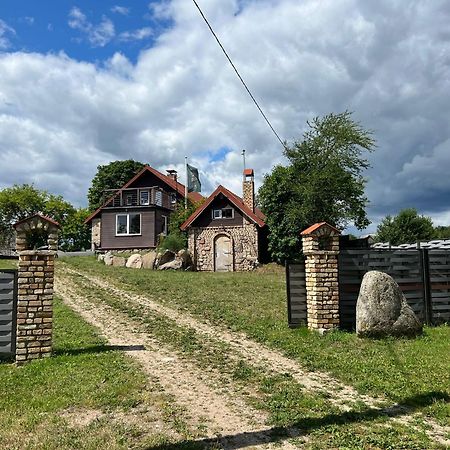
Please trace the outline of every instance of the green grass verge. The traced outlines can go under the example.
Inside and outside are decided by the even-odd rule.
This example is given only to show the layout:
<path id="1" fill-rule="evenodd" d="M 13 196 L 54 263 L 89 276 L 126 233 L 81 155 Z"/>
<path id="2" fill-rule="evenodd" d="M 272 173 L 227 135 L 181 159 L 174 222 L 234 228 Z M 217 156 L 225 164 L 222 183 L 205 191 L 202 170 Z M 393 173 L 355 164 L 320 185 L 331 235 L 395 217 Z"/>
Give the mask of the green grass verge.
<path id="1" fill-rule="evenodd" d="M 19 368 L 10 363 L 0 363 L 0 449 L 42 448 L 49 449 L 90 449 L 105 448 L 112 449 L 143 448 L 167 444 L 173 440 L 163 433 L 144 431 L 132 420 L 125 419 L 130 415 L 135 416 L 134 410 L 145 411 L 145 420 L 151 422 L 165 421 L 169 423 L 168 428 L 179 418 L 178 412 L 173 409 L 169 398 L 160 392 L 156 384 L 150 384 L 136 365 L 119 351 L 112 349 L 95 333 L 94 329 L 85 322 L 56 298 L 54 313 L 54 357 L 40 360 Z M 98 419 L 84 421 L 91 414 Z"/>
<path id="2" fill-rule="evenodd" d="M 285 280 L 282 273 L 229 273 L 225 274 L 211 273 L 165 272 L 109 267 L 100 264 L 93 258 L 71 258 L 66 260 L 69 265 L 87 270 L 93 274 L 111 278 L 124 286 L 131 292 L 147 295 L 165 304 L 187 311 L 199 317 L 245 333 L 256 340 L 281 350 L 287 355 L 298 360 L 309 369 L 329 372 L 344 382 L 355 386 L 360 392 L 386 395 L 390 400 L 418 408 L 425 408 L 424 412 L 436 418 L 443 423 L 447 423 L 450 416 L 450 361 L 447 354 L 450 344 L 450 326 L 426 327 L 424 335 L 416 339 L 388 339 L 378 340 L 360 339 L 353 333 L 337 331 L 322 337 L 303 328 L 292 330 L 287 327 Z"/>
<path id="3" fill-rule="evenodd" d="M 3 269 L 17 269 L 18 267 L 18 260 L 12 260 L 4 259 L 0 259 L 0 270 Z"/>

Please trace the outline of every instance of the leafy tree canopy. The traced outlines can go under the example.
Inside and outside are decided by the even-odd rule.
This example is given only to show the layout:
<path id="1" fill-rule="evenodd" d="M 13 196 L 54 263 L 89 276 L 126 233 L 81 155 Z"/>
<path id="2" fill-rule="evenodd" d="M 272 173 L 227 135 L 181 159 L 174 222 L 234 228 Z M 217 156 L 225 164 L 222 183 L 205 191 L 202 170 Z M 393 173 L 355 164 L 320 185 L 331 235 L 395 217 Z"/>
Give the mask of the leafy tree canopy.
<path id="1" fill-rule="evenodd" d="M 289 164 L 285 166 L 276 166 L 270 174 L 266 175 L 258 197 L 262 209 L 266 216 L 270 231 L 269 240 L 269 250 L 274 259 L 280 261 L 297 258 L 301 248 L 300 231 L 317 222 L 326 221 L 332 225 L 341 228 L 353 222 L 358 229 L 364 229 L 369 223 L 365 209 L 368 202 L 364 192 L 366 182 L 361 173 L 370 166 L 362 153 L 374 150 L 375 144 L 371 131 L 365 129 L 358 123 L 353 120 L 350 111 L 338 114 L 330 114 L 320 118 L 316 117 L 311 122 L 307 122 L 309 129 L 305 132 L 301 141 L 296 141 L 290 146 L 286 145 L 284 152 Z"/>
<path id="2" fill-rule="evenodd" d="M 84 210 L 77 210 L 61 196 L 54 195 L 28 184 L 22 184 L 0 190 L 0 246 L 8 243 L 13 235 L 12 224 L 35 214 L 40 213 L 50 217 L 60 223 L 61 227 L 59 242 L 60 248 L 64 250 L 76 250 L 90 247 L 90 242 L 89 229 L 83 223 L 82 217 L 88 217 Z M 35 233 L 30 238 L 30 245 L 40 246 L 45 244 L 43 237 L 39 233 Z"/>
<path id="3" fill-rule="evenodd" d="M 146 164 L 133 160 L 121 160 L 111 162 L 105 165 L 101 165 L 97 166 L 97 172 L 92 181 L 88 193 L 89 210 L 92 211 L 96 209 L 102 205 L 102 202 L 104 191 L 108 189 L 119 189 L 143 168 Z"/>
<path id="4" fill-rule="evenodd" d="M 376 240 L 380 242 L 389 242 L 393 245 L 397 245 L 407 243 L 414 243 L 420 241 L 426 241 L 432 239 L 435 235 L 435 231 L 431 218 L 418 214 L 417 210 L 413 208 L 407 208 L 400 211 L 398 215 L 393 217 L 389 215 L 384 218 L 378 226 Z"/>

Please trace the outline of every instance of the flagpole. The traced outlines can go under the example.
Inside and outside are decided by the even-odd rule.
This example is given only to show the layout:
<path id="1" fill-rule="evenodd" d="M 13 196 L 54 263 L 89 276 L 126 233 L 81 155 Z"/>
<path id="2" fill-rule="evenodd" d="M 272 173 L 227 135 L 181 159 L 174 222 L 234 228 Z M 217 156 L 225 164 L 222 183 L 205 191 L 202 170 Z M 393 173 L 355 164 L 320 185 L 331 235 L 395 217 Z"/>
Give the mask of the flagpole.
<path id="1" fill-rule="evenodd" d="M 187 156 L 185 156 L 185 171 L 186 175 L 185 192 L 185 208 L 187 211 L 187 207 L 188 191 L 188 177 L 187 160 Z"/>

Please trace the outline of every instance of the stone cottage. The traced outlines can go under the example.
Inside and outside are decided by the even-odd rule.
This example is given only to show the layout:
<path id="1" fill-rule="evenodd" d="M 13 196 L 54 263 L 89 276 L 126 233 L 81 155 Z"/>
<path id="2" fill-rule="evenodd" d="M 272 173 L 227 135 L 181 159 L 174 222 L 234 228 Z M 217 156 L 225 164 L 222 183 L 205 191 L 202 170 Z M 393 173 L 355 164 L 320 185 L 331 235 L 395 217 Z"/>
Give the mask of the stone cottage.
<path id="1" fill-rule="evenodd" d="M 181 225 L 181 229 L 188 232 L 188 244 L 195 268 L 200 271 L 215 271 L 219 272 L 252 270 L 265 258 L 267 245 L 267 228 L 264 215 L 255 205 L 254 180 L 254 173 L 252 169 L 245 169 L 243 175 L 243 197 L 241 198 L 224 187 L 220 185 L 194 213 Z"/>

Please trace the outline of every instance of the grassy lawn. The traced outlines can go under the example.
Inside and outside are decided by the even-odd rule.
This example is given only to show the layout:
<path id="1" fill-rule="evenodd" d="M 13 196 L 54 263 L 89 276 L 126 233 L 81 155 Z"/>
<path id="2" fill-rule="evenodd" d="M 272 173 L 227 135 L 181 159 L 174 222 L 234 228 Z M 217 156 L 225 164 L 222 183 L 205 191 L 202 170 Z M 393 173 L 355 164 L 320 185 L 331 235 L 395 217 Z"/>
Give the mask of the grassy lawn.
<path id="1" fill-rule="evenodd" d="M 92 258 L 70 258 L 65 261 L 73 267 L 79 267 L 92 273 L 117 280 L 130 291 L 150 296 L 164 304 L 175 306 L 199 317 L 245 333 L 256 340 L 281 350 L 287 355 L 300 361 L 303 365 L 311 370 L 327 371 L 346 383 L 354 386 L 362 393 L 385 395 L 390 400 L 411 406 L 433 417 L 443 424 L 447 424 L 450 416 L 450 361 L 448 357 L 450 345 L 450 326 L 426 328 L 423 336 L 413 340 L 393 339 L 373 340 L 357 338 L 354 333 L 336 332 L 321 337 L 303 328 L 292 330 L 287 327 L 285 281 L 283 273 L 266 272 L 221 274 L 213 273 L 166 272 L 106 267 Z"/>
<path id="2" fill-rule="evenodd" d="M 18 260 L 0 259 L 0 269 L 17 269 L 18 265 Z"/>
<path id="3" fill-rule="evenodd" d="M 0 449 L 89 449 L 106 448 L 110 449 L 149 448 L 153 446 L 162 446 L 173 440 L 173 433 L 165 434 L 164 430 L 177 428 L 172 426 L 178 418 L 167 395 L 161 393 L 156 383 L 150 385 L 137 366 L 119 351 L 109 348 L 93 329 L 78 316 L 56 299 L 54 314 L 54 356 L 19 368 L 8 362 L 0 362 Z M 146 430 L 135 420 L 136 415 L 142 417 Z"/>

